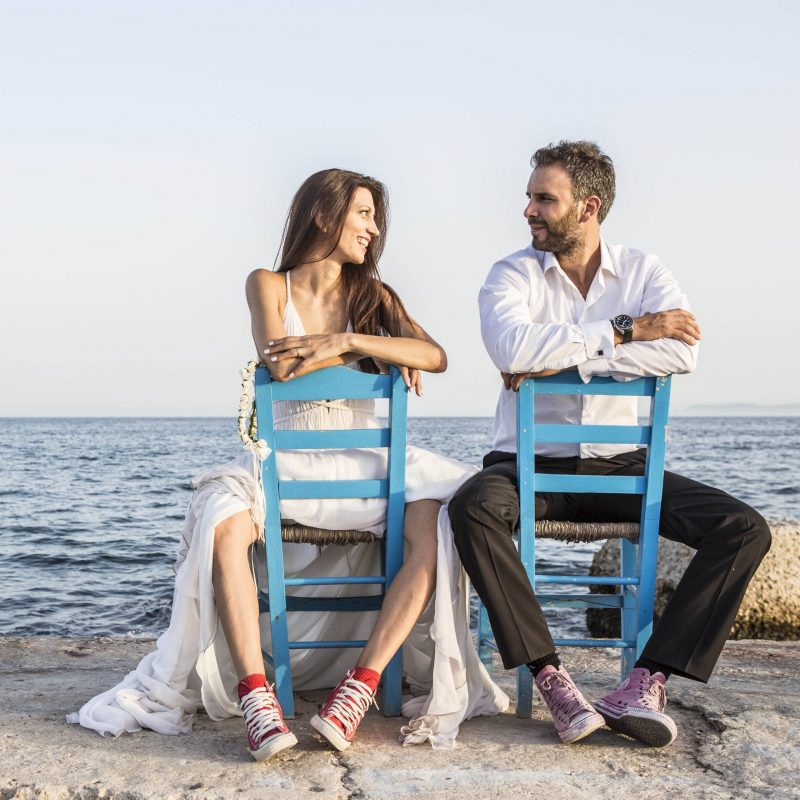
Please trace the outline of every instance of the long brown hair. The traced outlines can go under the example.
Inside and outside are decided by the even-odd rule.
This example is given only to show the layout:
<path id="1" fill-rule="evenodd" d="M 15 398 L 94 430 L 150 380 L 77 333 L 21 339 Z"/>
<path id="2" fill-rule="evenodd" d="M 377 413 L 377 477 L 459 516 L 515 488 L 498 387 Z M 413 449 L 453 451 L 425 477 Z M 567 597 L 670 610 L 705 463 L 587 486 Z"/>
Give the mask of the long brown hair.
<path id="1" fill-rule="evenodd" d="M 400 320 L 411 320 L 397 293 L 381 281 L 378 264 L 384 246 L 388 224 L 388 197 L 384 185 L 375 179 L 355 172 L 338 169 L 327 169 L 314 174 L 305 180 L 293 198 L 282 236 L 278 272 L 285 272 L 300 264 L 326 258 L 334 252 L 339 241 L 354 194 L 360 186 L 371 191 L 375 207 L 373 221 L 381 234 L 371 241 L 363 264 L 344 263 L 341 278 L 347 313 L 354 332 L 362 334 L 400 336 Z M 371 358 L 359 359 L 359 366 L 364 372 L 377 373 L 379 368 Z M 329 232 L 325 234 L 317 220 L 322 220 Z"/>

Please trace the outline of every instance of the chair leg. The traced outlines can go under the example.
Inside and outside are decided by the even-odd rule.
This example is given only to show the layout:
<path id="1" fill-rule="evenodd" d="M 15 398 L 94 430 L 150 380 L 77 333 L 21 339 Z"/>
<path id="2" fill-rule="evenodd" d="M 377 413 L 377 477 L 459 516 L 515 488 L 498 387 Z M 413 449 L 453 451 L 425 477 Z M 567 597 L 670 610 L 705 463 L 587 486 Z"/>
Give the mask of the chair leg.
<path id="1" fill-rule="evenodd" d="M 477 645 L 480 659 L 491 677 L 493 671 L 493 649 L 486 643 L 494 639 L 485 605 L 479 599 L 478 616 Z M 530 718 L 532 711 L 532 685 L 533 681 L 531 673 L 527 666 L 522 666 L 517 671 L 517 693 L 516 716 L 522 718 Z"/>
<path id="2" fill-rule="evenodd" d="M 621 638 L 626 641 L 635 642 L 637 638 L 637 621 L 641 590 L 640 586 L 634 587 L 622 586 L 623 602 L 621 609 Z M 632 578 L 637 576 L 637 558 L 636 545 L 628 540 L 622 538 L 620 559 L 621 563 L 621 577 Z M 620 679 L 624 679 L 633 667 L 637 656 L 636 647 L 627 647 L 622 650 L 620 665 Z"/>
<path id="3" fill-rule="evenodd" d="M 493 638 L 487 610 L 485 606 L 479 598 L 478 605 L 478 620 L 477 641 L 479 657 L 490 676 L 493 674 L 493 651 L 487 642 Z"/>
<path id="4" fill-rule="evenodd" d="M 275 680 L 275 689 L 277 697 L 285 718 L 291 718 L 295 717 L 294 710 L 291 671 L 289 659 L 288 633 L 284 614 L 283 620 L 271 616 L 272 652 Z M 271 594 L 271 603 L 274 598 Z"/>
<path id="5" fill-rule="evenodd" d="M 401 696 L 402 686 L 402 647 L 390 661 L 383 673 L 383 687 L 382 712 L 385 717 L 396 717 L 401 715 L 401 710 L 402 700 Z"/>
<path id="6" fill-rule="evenodd" d="M 525 665 L 517 668 L 517 691 L 516 714 L 517 718 L 530 718 L 532 713 L 533 687 L 533 677 L 529 668 Z"/>
<path id="7" fill-rule="evenodd" d="M 280 539 L 280 526 L 277 536 L 270 536 L 267 532 L 266 555 L 272 653 L 275 681 L 275 691 L 285 718 L 294 718 L 294 709 L 287 620 L 282 543 Z"/>
<path id="8" fill-rule="evenodd" d="M 654 520 L 650 519 L 645 520 L 643 526 L 643 533 L 640 539 L 644 544 L 640 546 L 640 591 L 637 609 L 636 634 L 636 653 L 638 658 L 650 637 L 653 627 L 653 613 L 656 577 L 656 570 L 658 543 L 658 518 Z"/>
<path id="9" fill-rule="evenodd" d="M 383 684 L 381 709 L 385 717 L 394 717 L 401 716 L 402 694 L 402 645 L 389 662 L 383 673 L 382 680 Z M 403 559 L 402 535 L 394 535 L 393 540 L 393 552 L 388 541 L 388 525 L 387 536 L 380 543 L 381 572 L 386 575 L 389 581 L 393 580 L 402 565 Z M 395 531 L 402 531 L 402 519 L 399 523 L 395 519 Z"/>

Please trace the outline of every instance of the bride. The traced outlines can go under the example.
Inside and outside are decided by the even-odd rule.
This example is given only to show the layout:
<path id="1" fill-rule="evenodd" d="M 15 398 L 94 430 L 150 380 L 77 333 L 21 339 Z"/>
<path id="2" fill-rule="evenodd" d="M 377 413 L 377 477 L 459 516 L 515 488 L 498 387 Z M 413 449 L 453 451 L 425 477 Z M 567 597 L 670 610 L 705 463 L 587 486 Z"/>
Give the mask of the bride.
<path id="1" fill-rule="evenodd" d="M 247 729 L 249 753 L 260 761 L 296 745 L 265 674 L 261 648 L 269 630 L 260 630 L 256 587 L 248 556 L 252 546 L 263 537 L 263 496 L 255 476 L 260 468 L 255 455 L 242 457 L 197 477 L 176 567 L 176 584 L 170 625 L 153 651 L 121 683 L 93 699 L 67 720 L 113 735 L 146 727 L 164 733 L 188 733 L 198 704 L 215 720 L 241 713 Z M 443 372 L 447 364 L 445 352 L 410 316 L 396 293 L 379 279 L 378 264 L 387 228 L 387 204 L 384 186 L 370 177 L 332 168 L 310 176 L 299 189 L 289 210 L 278 271 L 256 270 L 247 278 L 246 291 L 257 353 L 276 380 L 285 381 L 328 366 L 348 364 L 375 374 L 390 364 L 399 366 L 409 390 L 422 394 L 421 371 Z M 412 683 L 430 690 L 402 707 L 411 722 L 402 729 L 406 745 L 430 739 L 434 747 L 451 747 L 462 719 L 505 710 L 509 700 L 491 681 L 477 657 L 468 630 L 468 586 L 453 545 L 447 510 L 441 507 L 475 470 L 420 448 L 408 447 L 406 477 L 405 558 L 377 616 L 353 615 L 374 626 L 354 666 L 349 651 L 332 660 L 326 651 L 292 652 L 296 688 L 330 686 L 332 668 L 346 672 L 310 723 L 335 749 L 346 750 L 374 697 L 382 671 L 405 641 L 404 664 Z M 306 525 L 334 529 L 357 528 L 381 531 L 385 500 L 281 501 L 281 516 Z M 276 402 L 276 427 L 297 429 L 378 427 L 372 401 Z M 351 451 L 347 459 L 335 451 L 278 453 L 281 478 L 312 478 L 321 471 L 339 478 L 376 477 L 382 466 L 376 451 Z M 374 545 L 358 545 L 345 557 L 339 549 L 285 544 L 287 573 L 347 567 L 375 556 Z M 334 623 L 332 614 L 321 614 L 311 621 L 316 635 Z"/>

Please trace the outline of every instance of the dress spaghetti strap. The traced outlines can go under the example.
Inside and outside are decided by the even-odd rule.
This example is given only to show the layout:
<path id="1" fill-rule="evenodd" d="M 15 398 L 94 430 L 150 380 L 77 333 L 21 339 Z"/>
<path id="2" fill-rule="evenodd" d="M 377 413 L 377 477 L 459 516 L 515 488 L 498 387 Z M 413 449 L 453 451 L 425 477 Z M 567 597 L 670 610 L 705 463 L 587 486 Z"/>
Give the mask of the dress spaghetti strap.
<path id="1" fill-rule="evenodd" d="M 291 293 L 291 279 L 290 274 L 291 270 L 285 271 L 286 301 L 283 318 L 284 326 L 289 336 L 301 336 L 306 334 L 304 327 L 297 311 L 293 303 Z"/>

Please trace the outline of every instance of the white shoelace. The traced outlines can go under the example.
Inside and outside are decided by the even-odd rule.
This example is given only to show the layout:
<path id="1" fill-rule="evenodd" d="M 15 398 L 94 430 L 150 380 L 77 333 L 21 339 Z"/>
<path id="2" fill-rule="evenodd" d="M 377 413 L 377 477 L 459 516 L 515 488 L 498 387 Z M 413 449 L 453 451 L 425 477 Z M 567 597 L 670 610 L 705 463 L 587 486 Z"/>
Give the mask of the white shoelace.
<path id="1" fill-rule="evenodd" d="M 252 690 L 240 702 L 248 732 L 253 740 L 257 742 L 266 734 L 273 730 L 281 730 L 283 726 L 281 711 L 271 686 Z"/>
<path id="2" fill-rule="evenodd" d="M 642 680 L 640 684 L 640 695 L 643 702 L 647 705 L 652 707 L 657 711 L 662 712 L 667 704 L 665 686 L 659 681 L 652 678 L 647 686 L 647 681 Z"/>
<path id="3" fill-rule="evenodd" d="M 323 714 L 335 716 L 343 725 L 348 738 L 358 725 L 371 704 L 377 706 L 374 696 L 367 685 L 360 681 L 350 678 L 345 681 L 338 689 L 334 699 L 329 706 L 324 710 Z"/>

